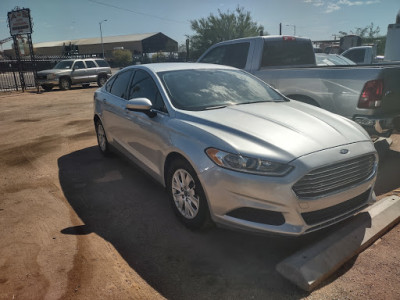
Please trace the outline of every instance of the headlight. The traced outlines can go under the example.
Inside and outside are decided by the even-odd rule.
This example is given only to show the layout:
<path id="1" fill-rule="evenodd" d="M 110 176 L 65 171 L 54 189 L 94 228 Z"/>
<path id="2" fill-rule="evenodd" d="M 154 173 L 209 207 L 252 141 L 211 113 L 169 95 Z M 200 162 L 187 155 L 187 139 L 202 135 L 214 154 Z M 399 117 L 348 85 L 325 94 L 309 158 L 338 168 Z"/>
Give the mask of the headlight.
<path id="1" fill-rule="evenodd" d="M 47 77 L 48 80 L 52 80 L 56 78 L 56 75 L 54 74 L 48 74 Z"/>
<path id="2" fill-rule="evenodd" d="M 236 171 L 260 175 L 273 176 L 283 176 L 290 172 L 293 168 L 292 166 L 285 164 L 270 161 L 258 158 L 253 158 L 231 153 L 226 152 L 213 148 L 206 149 L 206 153 L 211 160 L 219 166 Z"/>

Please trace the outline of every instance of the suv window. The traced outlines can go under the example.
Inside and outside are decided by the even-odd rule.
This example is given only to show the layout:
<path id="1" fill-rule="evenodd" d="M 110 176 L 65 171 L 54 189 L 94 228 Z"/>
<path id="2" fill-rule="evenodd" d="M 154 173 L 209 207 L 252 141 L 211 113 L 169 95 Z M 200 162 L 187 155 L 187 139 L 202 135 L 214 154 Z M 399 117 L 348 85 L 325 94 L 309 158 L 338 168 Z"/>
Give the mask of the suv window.
<path id="1" fill-rule="evenodd" d="M 111 87 L 110 93 L 111 93 L 116 96 L 125 99 L 127 99 L 127 93 L 126 93 L 129 82 L 132 74 L 132 70 L 128 70 L 117 75 Z"/>
<path id="2" fill-rule="evenodd" d="M 344 55 L 347 58 L 351 60 L 356 63 L 360 63 L 364 61 L 365 55 L 365 49 L 354 49 Z"/>
<path id="3" fill-rule="evenodd" d="M 87 69 L 88 68 L 96 68 L 97 67 L 94 62 L 94 61 L 89 60 L 84 62 L 86 62 Z"/>
<path id="4" fill-rule="evenodd" d="M 226 65 L 242 69 L 245 67 L 247 60 L 250 43 L 246 42 L 247 43 L 237 43 L 225 45 L 220 46 L 213 49 L 207 54 L 202 58 L 201 62 L 206 63 L 212 63 L 217 64 Z"/>
<path id="5" fill-rule="evenodd" d="M 102 60 L 95 60 L 99 67 L 109 67 L 108 63 L 106 61 Z"/>
<path id="6" fill-rule="evenodd" d="M 107 82 L 105 86 L 105 90 L 110 93 L 111 93 L 111 89 L 114 82 L 117 77 L 118 76 L 114 76 L 110 78 Z"/>
<path id="7" fill-rule="evenodd" d="M 129 99 L 138 98 L 142 97 L 147 98 L 151 101 L 154 109 L 166 112 L 166 110 L 164 102 L 155 83 L 148 73 L 142 70 L 137 70 L 135 74 L 131 84 L 129 88 Z"/>
<path id="8" fill-rule="evenodd" d="M 269 40 L 264 42 L 264 47 L 262 57 L 262 62 L 261 67 L 276 66 L 284 66 L 307 65 L 315 65 L 315 58 L 313 49 L 311 43 L 302 41 L 294 40 L 285 40 L 281 39 L 283 40 L 273 41 Z"/>
<path id="9" fill-rule="evenodd" d="M 76 61 L 73 68 L 76 69 L 84 69 L 86 68 L 83 62 L 84 61 Z"/>

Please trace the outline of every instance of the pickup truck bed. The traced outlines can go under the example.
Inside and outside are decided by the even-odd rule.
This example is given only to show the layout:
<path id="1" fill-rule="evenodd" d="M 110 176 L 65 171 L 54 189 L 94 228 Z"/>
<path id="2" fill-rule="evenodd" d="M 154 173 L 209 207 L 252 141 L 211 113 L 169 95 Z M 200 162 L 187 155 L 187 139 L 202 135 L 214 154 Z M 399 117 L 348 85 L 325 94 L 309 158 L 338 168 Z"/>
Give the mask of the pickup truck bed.
<path id="1" fill-rule="evenodd" d="M 199 58 L 199 62 L 226 64 L 241 68 L 253 74 L 277 89 L 287 97 L 315 105 L 353 120 L 360 124 L 372 135 L 386 136 L 390 135 L 393 128 L 394 119 L 400 117 L 400 66 L 396 65 L 351 66 L 316 66 L 311 40 L 295 37 L 267 36 L 265 37 L 254 37 L 222 42 L 211 47 Z"/>

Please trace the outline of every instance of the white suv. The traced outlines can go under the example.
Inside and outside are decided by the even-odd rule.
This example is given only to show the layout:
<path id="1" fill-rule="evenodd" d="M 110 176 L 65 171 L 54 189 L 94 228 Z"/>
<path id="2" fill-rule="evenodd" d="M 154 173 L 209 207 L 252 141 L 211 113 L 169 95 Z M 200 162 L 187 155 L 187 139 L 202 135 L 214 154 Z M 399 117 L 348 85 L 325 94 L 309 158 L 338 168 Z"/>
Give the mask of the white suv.
<path id="1" fill-rule="evenodd" d="M 63 60 L 57 63 L 54 69 L 44 70 L 37 73 L 37 79 L 38 83 L 44 90 L 49 91 L 55 86 L 59 86 L 63 90 L 69 90 L 73 84 L 80 84 L 84 87 L 88 87 L 91 82 L 96 82 L 101 87 L 111 75 L 111 69 L 106 60 L 94 58 L 92 59 L 75 59 Z"/>

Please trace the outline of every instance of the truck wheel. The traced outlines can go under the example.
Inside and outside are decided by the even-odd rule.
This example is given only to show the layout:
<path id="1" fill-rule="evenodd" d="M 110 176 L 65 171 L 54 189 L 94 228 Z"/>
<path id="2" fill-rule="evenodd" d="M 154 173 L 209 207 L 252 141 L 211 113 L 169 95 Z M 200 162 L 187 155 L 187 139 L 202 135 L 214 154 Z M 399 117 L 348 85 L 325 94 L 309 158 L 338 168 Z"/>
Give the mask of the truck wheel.
<path id="1" fill-rule="evenodd" d="M 101 87 L 105 84 L 107 80 L 106 76 L 102 75 L 100 75 L 97 80 L 97 83 L 99 87 Z"/>
<path id="2" fill-rule="evenodd" d="M 90 84 L 82 84 L 82 87 L 85 88 L 89 88 Z"/>
<path id="3" fill-rule="evenodd" d="M 67 78 L 62 78 L 60 79 L 60 83 L 59 85 L 61 90 L 69 90 L 71 87 L 71 81 Z"/>

